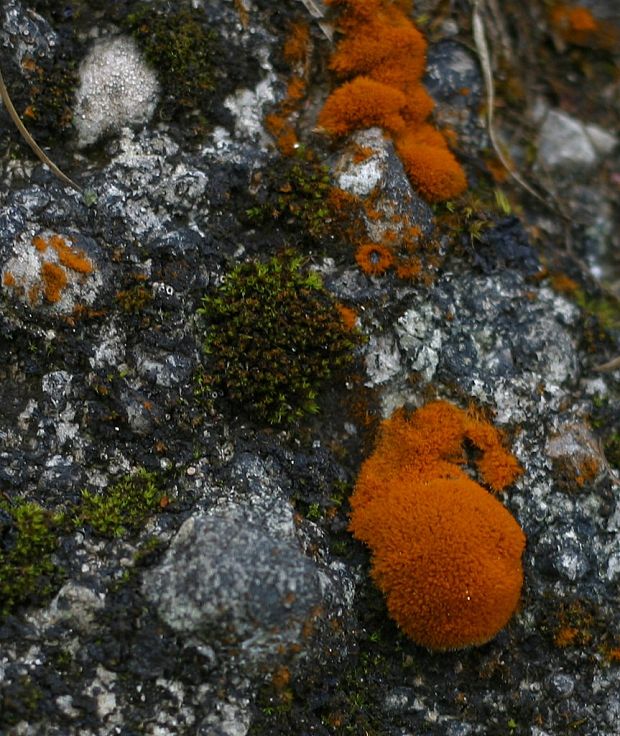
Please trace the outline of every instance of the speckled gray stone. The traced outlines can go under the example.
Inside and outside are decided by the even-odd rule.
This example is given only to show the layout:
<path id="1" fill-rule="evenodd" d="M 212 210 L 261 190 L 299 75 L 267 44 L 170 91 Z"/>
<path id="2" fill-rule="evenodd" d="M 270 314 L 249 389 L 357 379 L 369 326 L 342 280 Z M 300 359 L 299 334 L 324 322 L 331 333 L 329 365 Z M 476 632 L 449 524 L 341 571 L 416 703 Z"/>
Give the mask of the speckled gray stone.
<path id="1" fill-rule="evenodd" d="M 240 518 L 235 508 L 208 515 L 193 515 L 181 527 L 161 565 L 144 576 L 143 593 L 156 607 L 162 619 L 176 631 L 197 636 L 201 640 L 217 647 L 223 643 L 233 648 L 239 647 L 255 661 L 271 657 L 302 641 L 304 624 L 311 622 L 314 610 L 320 601 L 317 573 L 312 563 L 291 540 L 271 536 L 257 521 L 251 522 Z"/>
<path id="2" fill-rule="evenodd" d="M 598 126 L 588 125 L 562 111 L 552 109 L 547 115 L 542 126 L 538 143 L 537 162 L 542 168 L 558 172 L 574 172 L 587 171 L 596 166 L 602 156 L 610 153 L 617 144 L 617 139 L 612 135 Z"/>

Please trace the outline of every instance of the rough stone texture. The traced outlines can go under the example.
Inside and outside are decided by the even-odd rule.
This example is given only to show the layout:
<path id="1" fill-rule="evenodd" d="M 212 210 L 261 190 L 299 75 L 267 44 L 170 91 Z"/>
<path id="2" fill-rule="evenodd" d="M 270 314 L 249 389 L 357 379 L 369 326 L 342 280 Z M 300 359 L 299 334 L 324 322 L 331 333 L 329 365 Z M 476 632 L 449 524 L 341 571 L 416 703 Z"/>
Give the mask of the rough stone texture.
<path id="1" fill-rule="evenodd" d="M 575 118 L 561 111 L 551 110 L 546 116 L 540 131 L 537 155 L 539 166 L 557 173 L 573 173 L 586 172 L 595 167 L 602 157 L 611 153 L 617 144 L 615 136 L 593 124 L 585 125 Z"/>
<path id="2" fill-rule="evenodd" d="M 399 226 L 394 224 L 395 218 L 406 218 L 417 225 L 423 233 L 430 233 L 432 229 L 432 213 L 429 205 L 412 191 L 400 159 L 397 157 L 392 143 L 378 127 L 352 134 L 348 145 L 338 157 L 334 159 L 331 167 L 336 184 L 342 189 L 358 197 L 363 201 L 372 201 L 372 207 L 385 215 L 384 221 L 365 217 L 365 225 L 370 241 L 380 242 L 388 229 L 398 230 Z M 360 147 L 373 151 L 371 155 L 361 163 L 355 162 L 355 151 Z"/>
<path id="3" fill-rule="evenodd" d="M 450 128 L 458 132 L 461 146 L 476 148 L 488 145 L 485 130 L 477 111 L 482 99 L 483 85 L 477 59 L 468 48 L 453 40 L 443 40 L 438 43 L 431 45 L 428 51 L 427 69 L 424 79 L 424 84 L 433 98 L 438 103 L 435 113 L 435 117 L 439 125 Z"/>
<path id="4" fill-rule="evenodd" d="M 558 93 L 543 106 L 575 119 L 581 140 L 598 138 L 608 148 L 596 166 L 570 190 L 580 206 L 574 223 L 519 197 L 509 180 L 501 184 L 519 218 L 493 207 L 484 162 L 488 153 L 479 69 L 472 53 L 455 40 L 469 29 L 469 18 L 457 6 L 442 26 L 452 38 L 430 47 L 427 83 L 438 104 L 436 119 L 457 129 L 457 150 L 473 185 L 464 202 L 430 208 L 413 192 L 389 141 L 375 128 L 333 145 L 312 133 L 318 108 L 328 89 L 326 39 L 312 20 L 309 95 L 296 117 L 301 141 L 331 168 L 334 180 L 386 214 L 407 214 L 437 246 L 440 264 L 421 284 L 399 279 L 393 271 L 370 279 L 354 263 L 355 243 L 329 236 L 301 249 L 294 228 L 283 234 L 270 218 L 263 228 L 247 220 L 260 182 L 280 160 L 262 119 L 284 95 L 291 71 L 280 56 L 290 21 L 306 18 L 306 3 L 255 0 L 246 19 L 239 15 L 240 2 L 204 2 L 207 20 L 224 41 L 202 139 L 189 138 L 197 118 L 153 122 L 146 101 L 135 130 L 124 112 L 118 126 L 84 149 L 78 130 L 50 144 L 49 152 L 98 198 L 91 208 L 52 177 L 19 142 L 1 110 L 0 198 L 0 502 L 23 499 L 74 515 L 85 489 L 100 493 L 139 466 L 157 473 L 165 498 L 136 534 L 102 539 L 84 522 L 60 531 L 54 559 L 64 575 L 41 605 L 22 605 L 0 622 L 0 732 L 9 736 L 194 736 L 245 736 L 360 733 L 437 736 L 562 736 L 569 728 L 582 736 L 616 736 L 620 707 L 620 669 L 612 654 L 620 645 L 616 594 L 620 575 L 620 497 L 607 443 L 617 426 L 619 374 L 593 370 L 620 352 L 618 329 L 605 294 L 591 277 L 613 272 L 619 163 L 610 128 L 601 132 L 579 122 Z M 501 634 L 482 648 L 436 655 L 417 647 L 395 628 L 369 575 L 368 553 L 348 534 L 347 498 L 382 415 L 438 397 L 490 413 L 525 472 L 502 499 L 527 533 L 524 595 L 519 613 Z M 320 396 L 321 412 L 294 427 L 263 427 L 218 396 L 200 396 L 195 376 L 207 363 L 201 349 L 204 325 L 196 315 L 202 295 L 247 257 L 271 258 L 283 242 L 297 247 L 340 302 L 354 309 L 366 338 L 356 370 Z M 90 51 L 91 40 L 119 33 L 115 22 L 136 3 L 32 4 L 10 0 L 3 5 L 2 38 L 8 83 L 24 106 L 22 63 L 30 51 L 40 62 L 71 57 L 79 65 Z M 34 235 L 65 234 L 96 266 L 92 274 L 76 275 L 57 304 L 27 299 L 45 256 L 31 245 Z M 13 531 L 8 511 L 0 510 L 0 552 L 8 550 Z M 554 292 L 552 275 L 568 275 L 578 283 L 578 294 Z M 618 10 L 603 0 L 583 0 L 590 7 L 613 19 Z M 569 171 L 582 169 L 578 149 L 561 151 Z M 380 240 L 388 223 L 366 220 L 368 236 Z M 25 279 L 23 295 L 6 283 L 7 272 Z M 374 150 L 360 165 L 353 154 L 356 143 Z M 415 5 L 418 13 L 433 13 L 440 5 L 433 0 Z M 570 257 L 565 228 L 586 266 Z M 535 0 L 527 8 L 542 18 L 546 9 Z M 556 59 L 568 64 L 585 49 Z"/>
<path id="5" fill-rule="evenodd" d="M 303 625 L 310 626 L 320 600 L 317 574 L 312 564 L 291 540 L 265 533 L 261 518 L 244 519 L 233 506 L 228 512 L 219 509 L 211 515 L 190 517 L 181 527 L 162 562 L 145 576 L 143 590 L 147 599 L 154 603 L 163 621 L 176 631 L 185 635 L 194 635 L 205 643 L 249 651 L 251 657 L 260 660 L 272 658 L 293 646 L 303 643 Z M 289 511 L 289 523 L 292 528 L 292 515 Z"/>

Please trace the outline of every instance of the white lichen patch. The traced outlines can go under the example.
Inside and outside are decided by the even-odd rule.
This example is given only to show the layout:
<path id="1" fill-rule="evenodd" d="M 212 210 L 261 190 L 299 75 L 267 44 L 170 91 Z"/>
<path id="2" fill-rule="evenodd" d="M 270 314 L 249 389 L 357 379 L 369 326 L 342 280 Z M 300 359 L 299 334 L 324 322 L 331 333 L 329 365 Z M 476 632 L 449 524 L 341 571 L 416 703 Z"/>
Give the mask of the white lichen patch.
<path id="1" fill-rule="evenodd" d="M 117 700 L 114 690 L 117 677 L 115 673 L 110 671 L 99 665 L 96 670 L 96 677 L 89 686 L 85 690 L 86 694 L 94 698 L 96 704 L 98 717 L 104 722 L 108 717 L 114 722 L 119 722 L 121 717 L 117 710 Z"/>
<path id="2" fill-rule="evenodd" d="M 352 145 L 345 151 L 336 164 L 335 171 L 336 184 L 340 188 L 358 197 L 368 197 L 376 187 L 384 181 L 388 170 L 388 159 L 387 144 L 383 132 L 378 128 L 372 128 L 367 130 L 356 133 L 351 140 Z M 357 151 L 361 147 L 368 150 L 369 155 L 362 161 L 357 160 Z"/>
<path id="3" fill-rule="evenodd" d="M 96 43 L 79 68 L 80 84 L 76 94 L 75 123 L 78 133 L 78 144 L 82 147 L 91 145 L 107 133 L 118 131 L 126 125 L 138 126 L 147 123 L 154 113 L 159 97 L 160 86 L 155 73 L 145 62 L 134 41 L 130 38 L 122 36 L 117 38 L 105 39 Z"/>
<path id="4" fill-rule="evenodd" d="M 276 96 L 275 87 L 277 80 L 270 63 L 267 53 L 263 53 L 260 60 L 261 66 L 267 74 L 253 89 L 243 88 L 237 90 L 224 100 L 224 105 L 232 114 L 235 120 L 235 133 L 236 137 L 258 143 L 264 147 L 272 140 L 264 128 L 263 123 L 266 107 L 276 102 Z"/>

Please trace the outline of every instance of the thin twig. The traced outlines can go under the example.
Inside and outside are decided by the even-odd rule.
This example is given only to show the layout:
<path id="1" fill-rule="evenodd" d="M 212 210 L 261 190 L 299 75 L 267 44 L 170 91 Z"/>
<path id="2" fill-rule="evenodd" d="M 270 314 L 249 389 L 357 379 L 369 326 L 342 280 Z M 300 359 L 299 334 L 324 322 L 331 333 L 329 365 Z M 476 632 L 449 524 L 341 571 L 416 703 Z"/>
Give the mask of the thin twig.
<path id="1" fill-rule="evenodd" d="M 502 165 L 519 186 L 546 206 L 554 210 L 558 208 L 550 205 L 549 201 L 543 197 L 515 171 L 503 152 L 495 134 L 495 130 L 493 117 L 495 104 L 495 86 L 493 82 L 493 73 L 491 69 L 491 58 L 484 28 L 484 23 L 480 9 L 483 0 L 474 0 L 472 22 L 474 41 L 482 69 L 487 97 L 487 126 L 491 143 L 496 154 Z M 560 212 L 561 216 L 567 216 Z"/>
<path id="2" fill-rule="evenodd" d="M 64 183 L 80 193 L 83 192 L 82 188 L 56 166 L 38 145 L 23 123 L 11 100 L 2 75 L 0 70 L 0 97 L 8 114 L 22 136 L 39 159 L 43 163 L 49 168 L 52 173 Z"/>
<path id="3" fill-rule="evenodd" d="M 322 21 L 325 14 L 322 7 L 323 3 L 315 0 L 300 0 L 304 5 L 310 15 L 318 20 L 319 27 L 328 40 L 331 42 L 333 41 L 333 28 L 328 24 Z"/>
<path id="4" fill-rule="evenodd" d="M 620 356 L 618 356 L 613 359 L 602 364 L 597 365 L 593 367 L 593 370 L 599 372 L 610 372 L 620 369 Z"/>

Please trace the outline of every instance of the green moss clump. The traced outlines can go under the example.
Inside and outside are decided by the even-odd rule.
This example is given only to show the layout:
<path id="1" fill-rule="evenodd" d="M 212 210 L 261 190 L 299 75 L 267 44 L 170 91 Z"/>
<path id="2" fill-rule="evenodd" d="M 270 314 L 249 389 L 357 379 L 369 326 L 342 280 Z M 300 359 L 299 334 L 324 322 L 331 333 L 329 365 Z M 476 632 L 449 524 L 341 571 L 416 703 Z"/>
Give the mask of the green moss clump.
<path id="1" fill-rule="evenodd" d="M 166 10 L 168 3 L 140 3 L 124 20 L 124 24 L 144 52 L 146 60 L 156 69 L 168 99 L 168 114 L 172 116 L 177 108 L 188 110 L 198 109 L 204 113 L 210 104 L 210 94 L 214 88 L 214 61 L 217 52 L 216 47 L 217 35 L 206 27 L 206 14 L 202 8 L 183 8 L 173 12 Z"/>
<path id="2" fill-rule="evenodd" d="M 317 396 L 320 385 L 338 371 L 352 364 L 355 349 L 361 339 L 359 334 L 346 328 L 330 295 L 323 286 L 318 274 L 302 272 L 300 258 L 287 255 L 264 263 L 253 261 L 238 266 L 230 273 L 216 292 L 203 298 L 203 306 L 199 311 L 207 323 L 204 351 L 209 357 L 209 381 L 213 391 L 222 392 L 231 400 L 270 424 L 289 422 L 318 409 Z"/>
<path id="3" fill-rule="evenodd" d="M 92 493 L 87 490 L 82 491 L 82 501 L 79 508 L 79 520 L 89 525 L 97 535 L 109 538 L 118 538 L 127 533 L 136 532 L 142 528 L 147 518 L 154 512 L 161 508 L 161 503 L 165 496 L 158 486 L 156 475 L 142 468 L 134 473 L 126 476 L 102 493 Z"/>
<path id="4" fill-rule="evenodd" d="M 62 571 L 53 563 L 52 556 L 58 545 L 59 531 L 64 521 L 62 514 L 54 514 L 35 503 L 27 502 L 20 502 L 14 505 L 4 504 L 0 505 L 0 616 L 8 615 L 18 605 L 41 602 L 51 596 L 58 588 L 62 579 Z"/>
<path id="5" fill-rule="evenodd" d="M 256 204 L 245 212 L 252 227 L 272 226 L 275 220 L 280 227 L 295 232 L 297 238 L 302 238 L 310 244 L 326 239 L 339 239 L 345 229 L 349 229 L 358 214 L 354 198 L 333 186 L 328 167 L 320 163 L 310 149 L 300 148 L 292 158 L 284 157 L 274 162 L 264 173 L 261 188 L 257 195 Z"/>
<path id="6" fill-rule="evenodd" d="M 591 315 L 596 318 L 603 329 L 609 332 L 620 329 L 620 300 L 612 295 L 604 295 L 598 298 L 588 296 L 580 287 L 574 290 L 574 298 L 577 303 L 584 311 L 587 315 Z"/>

